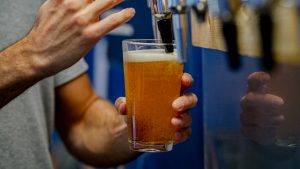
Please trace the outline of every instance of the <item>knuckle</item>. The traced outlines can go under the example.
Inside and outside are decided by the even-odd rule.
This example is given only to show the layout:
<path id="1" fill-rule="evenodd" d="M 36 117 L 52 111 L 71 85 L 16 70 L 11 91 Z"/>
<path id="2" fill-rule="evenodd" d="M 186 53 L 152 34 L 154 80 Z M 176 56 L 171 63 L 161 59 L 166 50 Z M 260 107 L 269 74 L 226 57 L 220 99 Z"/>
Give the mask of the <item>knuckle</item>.
<path id="1" fill-rule="evenodd" d="M 81 27 L 88 25 L 89 21 L 90 20 L 86 19 L 88 18 L 82 15 L 75 15 L 73 18 L 73 23 Z"/>
<path id="2" fill-rule="evenodd" d="M 96 36 L 95 32 L 94 32 L 90 30 L 86 29 L 82 31 L 82 36 L 84 40 L 90 40 L 96 38 Z"/>
<path id="3" fill-rule="evenodd" d="M 76 11 L 80 9 L 81 7 L 81 3 L 79 1 L 71 0 L 65 0 L 64 2 L 63 0 L 63 5 L 66 10 L 69 11 Z"/>

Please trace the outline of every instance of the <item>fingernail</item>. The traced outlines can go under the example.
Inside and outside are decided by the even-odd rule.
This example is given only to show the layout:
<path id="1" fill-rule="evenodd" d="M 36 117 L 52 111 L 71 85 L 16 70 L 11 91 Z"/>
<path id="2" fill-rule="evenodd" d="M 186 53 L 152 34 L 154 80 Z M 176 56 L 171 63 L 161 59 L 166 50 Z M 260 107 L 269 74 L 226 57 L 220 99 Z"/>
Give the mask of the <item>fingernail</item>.
<path id="1" fill-rule="evenodd" d="M 173 108 L 174 108 L 179 111 L 181 111 L 184 107 L 184 105 L 182 101 L 176 100 L 173 102 L 173 106 L 172 104 Z"/>
<path id="2" fill-rule="evenodd" d="M 129 8 L 129 10 L 130 10 L 132 15 L 136 14 L 135 13 L 135 9 L 133 8 Z"/>
<path id="3" fill-rule="evenodd" d="M 121 105 L 119 106 L 118 107 L 118 112 L 121 113 L 122 113 L 122 109 Z"/>

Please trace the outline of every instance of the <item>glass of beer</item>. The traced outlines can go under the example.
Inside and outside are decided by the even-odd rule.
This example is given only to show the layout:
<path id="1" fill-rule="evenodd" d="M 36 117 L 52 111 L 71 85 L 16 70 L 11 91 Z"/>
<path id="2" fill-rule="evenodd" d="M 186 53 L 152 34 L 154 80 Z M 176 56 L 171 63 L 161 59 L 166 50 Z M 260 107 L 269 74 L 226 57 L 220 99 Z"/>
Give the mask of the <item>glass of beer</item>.
<path id="1" fill-rule="evenodd" d="M 123 57 L 126 95 L 127 117 L 127 121 L 129 133 L 129 145 L 132 150 L 146 152 L 156 152 L 171 151 L 173 146 L 173 139 L 175 132 L 175 128 L 171 123 L 171 118 L 177 115 L 176 114 L 172 107 L 172 102 L 180 95 L 181 79 L 183 72 L 183 65 L 179 63 L 178 64 L 176 50 L 174 44 L 165 44 L 158 40 L 123 40 Z"/>

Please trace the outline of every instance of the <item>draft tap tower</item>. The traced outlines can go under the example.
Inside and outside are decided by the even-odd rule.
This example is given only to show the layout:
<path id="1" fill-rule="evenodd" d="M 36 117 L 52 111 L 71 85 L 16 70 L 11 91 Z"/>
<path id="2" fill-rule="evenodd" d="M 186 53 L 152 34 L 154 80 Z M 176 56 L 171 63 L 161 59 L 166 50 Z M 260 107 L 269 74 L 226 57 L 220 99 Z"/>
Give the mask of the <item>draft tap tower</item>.
<path id="1" fill-rule="evenodd" d="M 172 43 L 175 41 L 177 53 L 179 58 L 180 63 L 185 63 L 187 60 L 187 45 L 189 40 L 188 35 L 189 30 L 188 27 L 188 15 L 192 8 L 195 12 L 199 21 L 203 21 L 204 20 L 207 7 L 207 3 L 206 0 L 148 0 L 148 4 L 151 9 L 152 13 L 153 23 L 153 27 L 154 33 L 156 38 L 161 39 L 165 43 Z M 165 50 L 168 53 L 173 52 L 173 45 L 166 45 Z"/>

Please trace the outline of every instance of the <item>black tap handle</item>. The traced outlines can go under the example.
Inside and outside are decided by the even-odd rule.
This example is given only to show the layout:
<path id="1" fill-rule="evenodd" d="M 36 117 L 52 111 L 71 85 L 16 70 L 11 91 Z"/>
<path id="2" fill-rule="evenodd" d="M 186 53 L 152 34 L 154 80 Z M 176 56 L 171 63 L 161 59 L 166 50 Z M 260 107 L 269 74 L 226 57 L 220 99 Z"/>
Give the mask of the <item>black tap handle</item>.
<path id="1" fill-rule="evenodd" d="M 223 20 L 222 25 L 222 29 L 225 42 L 227 47 L 228 53 L 228 60 L 229 65 L 232 70 L 236 70 L 240 68 L 241 63 L 238 49 L 237 36 L 237 27 L 233 19 L 228 19 L 230 20 Z"/>
<path id="2" fill-rule="evenodd" d="M 272 19 L 270 14 L 270 10 L 265 9 L 267 10 L 262 10 L 259 17 L 259 23 L 260 33 L 262 45 L 262 55 L 263 53 L 262 64 L 263 68 L 267 70 L 271 70 L 274 68 L 275 64 L 275 62 L 273 52 L 273 24 Z"/>
<path id="3" fill-rule="evenodd" d="M 169 19 L 162 19 L 157 22 L 158 27 L 162 41 L 163 43 L 172 44 L 173 44 L 173 35 L 172 24 L 172 20 L 171 18 Z M 174 49 L 173 45 L 165 45 L 165 51 L 166 53 L 170 53 L 174 51 Z"/>

